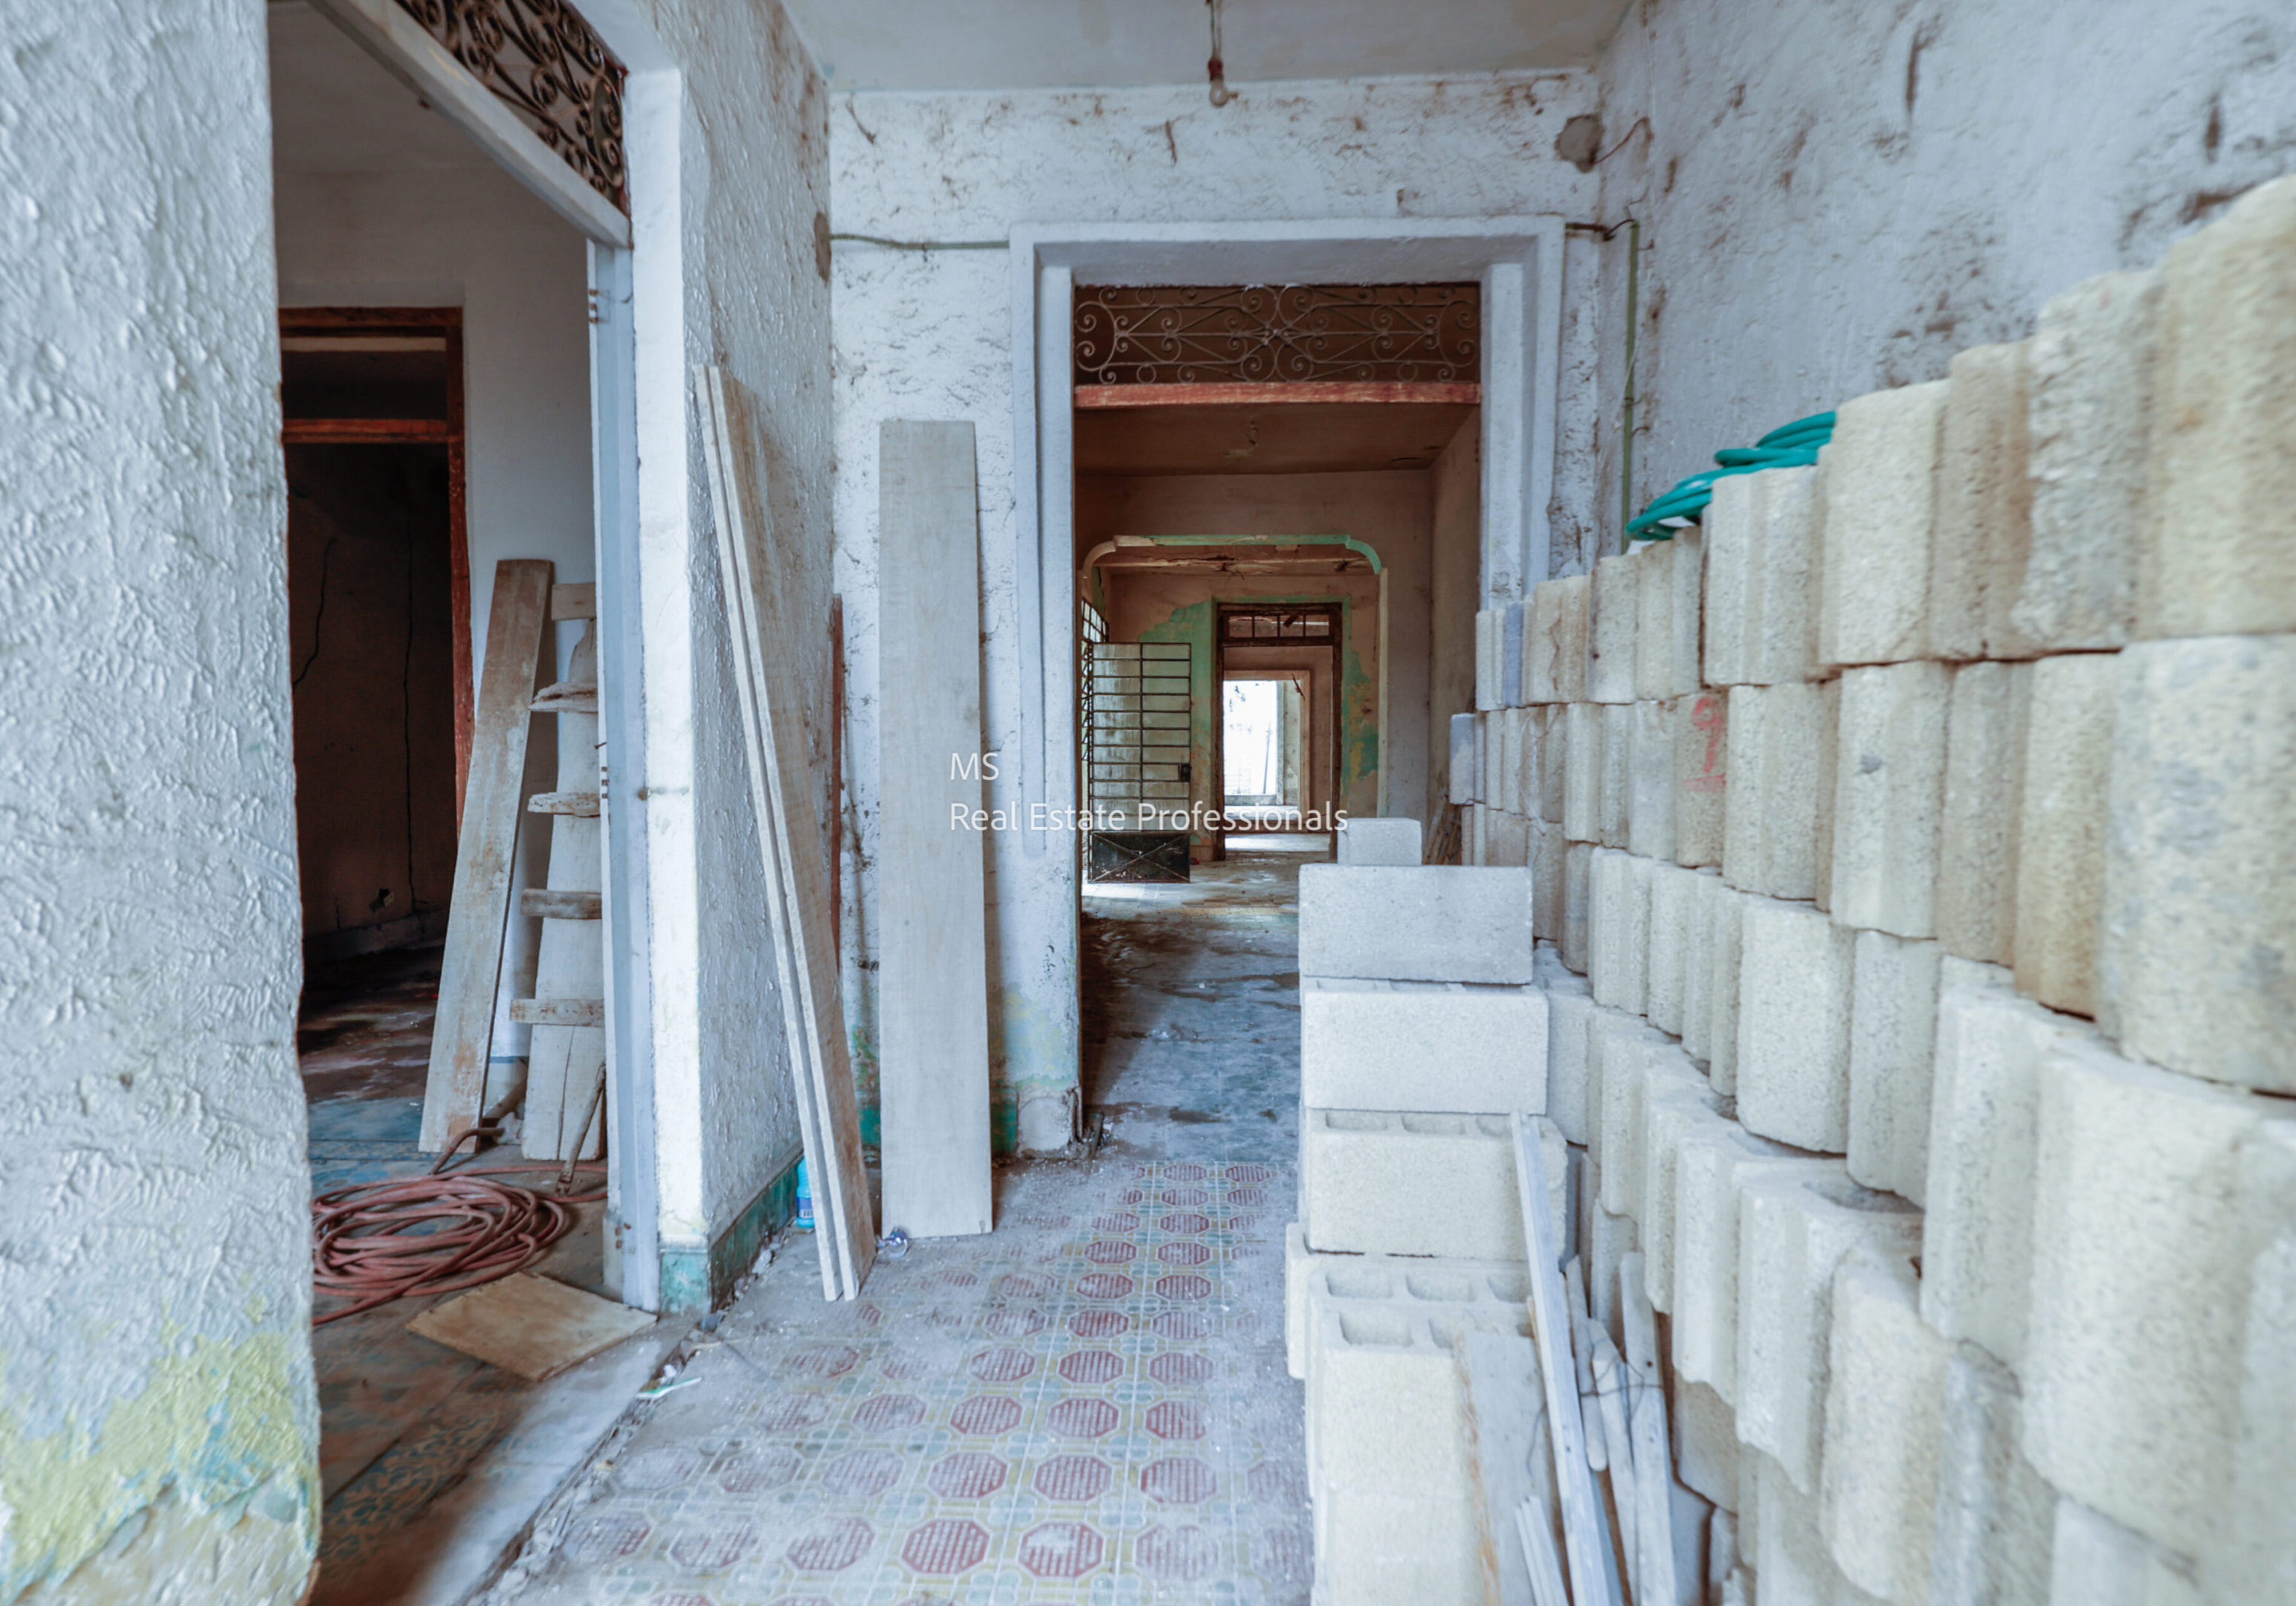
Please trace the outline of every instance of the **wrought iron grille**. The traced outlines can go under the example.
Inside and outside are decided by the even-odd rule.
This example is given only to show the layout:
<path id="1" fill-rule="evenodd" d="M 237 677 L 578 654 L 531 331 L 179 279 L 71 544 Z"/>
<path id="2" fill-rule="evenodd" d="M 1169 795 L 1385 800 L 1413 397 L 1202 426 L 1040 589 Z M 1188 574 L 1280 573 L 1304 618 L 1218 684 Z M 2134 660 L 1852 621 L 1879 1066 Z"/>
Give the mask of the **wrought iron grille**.
<path id="1" fill-rule="evenodd" d="M 1079 386 L 1160 383 L 1338 381 L 1472 381 L 1480 375 L 1480 287 L 1472 283 L 1426 285 L 1078 286 L 1074 295 L 1073 340 L 1075 382 Z"/>
<path id="2" fill-rule="evenodd" d="M 627 215 L 628 209 L 623 125 L 624 67 L 576 9 L 563 0 L 397 0 L 401 9 L 414 19 L 586 181 Z"/>

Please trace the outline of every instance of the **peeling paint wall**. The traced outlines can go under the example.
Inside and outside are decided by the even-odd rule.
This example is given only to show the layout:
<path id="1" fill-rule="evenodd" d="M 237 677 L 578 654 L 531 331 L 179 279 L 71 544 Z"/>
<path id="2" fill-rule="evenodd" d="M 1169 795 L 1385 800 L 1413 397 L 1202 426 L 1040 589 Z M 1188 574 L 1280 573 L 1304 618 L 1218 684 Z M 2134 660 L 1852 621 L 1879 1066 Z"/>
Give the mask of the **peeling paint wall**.
<path id="1" fill-rule="evenodd" d="M 1868 390 L 1942 378 L 1953 351 L 2026 335 L 2045 299 L 2090 274 L 2152 264 L 2170 241 L 2216 215 L 2233 195 L 2296 166 L 2296 14 L 2278 0 L 2220 0 L 2170 7 L 2133 0 L 1896 0 L 1892 4 L 1801 0 L 1750 9 L 1724 0 L 1637 0 L 1601 61 L 1604 150 L 1626 142 L 1602 167 L 1603 217 L 1644 220 L 1635 504 L 1774 426 Z M 1604 264 L 1602 351 L 1603 529 L 1618 542 L 1618 426 L 1627 236 L 1610 245 L 1582 244 Z"/>
<path id="2" fill-rule="evenodd" d="M 0 226 L 0 485 L 7 488 L 0 575 L 0 1037 L 9 1046 L 0 1094 L 0 1599 L 294 1602 L 317 1538 L 316 1407 L 309 1359 L 305 1116 L 292 1042 L 299 964 L 263 6 L 255 0 L 6 0 L 0 7 L 0 165 L 10 176 Z"/>
<path id="3" fill-rule="evenodd" d="M 1588 75 L 1562 73 L 1242 86 L 1236 103 L 1213 110 L 1200 86 L 1096 91 L 838 96 L 830 118 L 835 230 L 911 240 L 1003 242 L 1015 223 L 1594 214 L 1598 179 L 1555 154 L 1566 122 L 1595 104 Z M 846 600 L 850 660 L 848 710 L 852 790 L 846 879 L 847 996 L 865 1044 L 872 1037 L 876 747 L 875 538 L 878 425 L 887 418 L 970 419 L 979 431 L 986 718 L 992 749 L 1019 749 L 1010 273 L 1000 250 L 915 253 L 842 242 L 834 258 L 837 585 Z M 990 862 L 992 957 L 1006 1007 L 992 1015 L 992 1063 L 1020 1102 L 1024 1144 L 1064 1142 L 1076 1079 L 1073 908 L 1059 872 L 1066 840 L 1037 857 L 1013 834 L 995 838 Z M 1595 422 L 1573 385 L 1595 371 L 1594 302 L 1574 245 L 1565 291 L 1562 418 L 1553 519 L 1573 551 L 1590 514 Z M 1021 801 L 1009 768 L 990 801 L 1014 808 Z"/>

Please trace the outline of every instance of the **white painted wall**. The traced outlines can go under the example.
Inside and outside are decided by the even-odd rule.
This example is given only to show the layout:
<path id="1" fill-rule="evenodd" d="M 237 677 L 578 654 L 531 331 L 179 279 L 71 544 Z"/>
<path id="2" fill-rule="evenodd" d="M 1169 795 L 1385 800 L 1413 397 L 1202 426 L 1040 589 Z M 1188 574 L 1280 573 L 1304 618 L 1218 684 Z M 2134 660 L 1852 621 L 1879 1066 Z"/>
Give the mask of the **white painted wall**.
<path id="1" fill-rule="evenodd" d="M 1596 182 L 1554 155 L 1564 122 L 1592 105 L 1593 84 L 1581 74 L 1253 86 L 1226 109 L 1211 109 L 1201 87 L 840 97 L 829 127 L 836 230 L 914 240 L 1003 241 L 1014 223 L 1490 216 L 1546 213 L 1591 217 Z M 848 999 L 864 1034 L 871 1032 L 871 914 L 874 830 L 876 430 L 884 418 L 970 418 L 980 438 L 987 713 L 992 747 L 1019 750 L 1012 424 L 1012 283 L 1003 251 L 905 252 L 840 243 L 835 259 L 837 587 L 845 594 L 851 668 L 848 707 L 856 837 L 848 844 Z M 998 836 L 992 849 L 992 976 L 1000 979 L 991 1045 L 1001 1096 L 1019 1099 L 1022 1126 L 1047 1142 L 1064 1136 L 1074 1071 L 1073 914 L 1059 867 L 1067 845 L 1029 857 L 1017 836 Z M 1569 388 L 1594 362 L 1584 291 L 1566 284 L 1563 428 L 1554 514 L 1576 530 L 1589 497 L 1593 422 Z M 994 801 L 1020 807 L 1009 767 Z"/>
<path id="2" fill-rule="evenodd" d="M 64 7 L 11 0 L 0 7 L 0 136 L 9 200 L 0 213 L 0 619 L 5 621 L 0 727 L 0 1036 L 9 1045 L 0 1104 L 0 1599 L 151 1600 L 176 1575 L 232 1578 L 235 1601 L 297 1601 L 317 1540 L 316 1407 L 309 1361 L 305 1123 L 292 1040 L 299 964 L 288 681 L 283 482 L 278 427 L 262 6 L 254 0 L 110 0 Z"/>
<path id="3" fill-rule="evenodd" d="M 1636 505 L 1772 426 L 1875 389 L 1941 378 L 1953 351 L 2028 334 L 2042 301 L 2085 276 L 2156 262 L 2169 242 L 2215 215 L 2228 197 L 2296 166 L 2296 14 L 2278 0 L 2213 0 L 2178 6 L 2126 0 L 1931 0 L 1890 6 L 1795 0 L 1751 9 L 1723 0 L 1639 0 L 1601 61 L 1605 150 L 1645 116 L 1651 124 L 1601 168 L 1604 217 L 1645 220 Z M 1617 418 L 1625 235 L 1599 250 L 1605 272 L 1601 340 L 1604 531 L 1617 543 Z"/>

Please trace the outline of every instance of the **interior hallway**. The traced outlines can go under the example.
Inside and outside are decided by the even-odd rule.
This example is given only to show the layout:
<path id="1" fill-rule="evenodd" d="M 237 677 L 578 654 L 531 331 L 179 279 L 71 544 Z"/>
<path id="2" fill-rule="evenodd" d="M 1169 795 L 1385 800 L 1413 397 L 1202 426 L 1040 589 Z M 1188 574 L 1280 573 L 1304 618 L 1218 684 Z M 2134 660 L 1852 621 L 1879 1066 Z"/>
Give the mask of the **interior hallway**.
<path id="1" fill-rule="evenodd" d="M 813 1602 L 1200 1601 L 1256 1606 L 1307 1602 L 1313 1571 L 1300 1388 L 1284 1372 L 1282 1238 L 1294 1188 L 1298 1074 L 1296 894 L 1298 865 L 1326 856 L 1325 839 L 1257 839 L 1192 881 L 1091 898 L 1086 919 L 1086 1096 L 1110 1117 L 1106 1141 L 1078 1156 L 1002 1168 L 993 1235 L 916 1242 L 903 1258 L 880 1259 L 859 1301 L 824 1305 L 811 1244 L 784 1239 L 770 1265 L 692 1348 L 677 1388 L 636 1410 L 592 1478 L 541 1520 L 534 1544 L 488 1598 L 499 1606 L 673 1600 L 685 1606 Z"/>

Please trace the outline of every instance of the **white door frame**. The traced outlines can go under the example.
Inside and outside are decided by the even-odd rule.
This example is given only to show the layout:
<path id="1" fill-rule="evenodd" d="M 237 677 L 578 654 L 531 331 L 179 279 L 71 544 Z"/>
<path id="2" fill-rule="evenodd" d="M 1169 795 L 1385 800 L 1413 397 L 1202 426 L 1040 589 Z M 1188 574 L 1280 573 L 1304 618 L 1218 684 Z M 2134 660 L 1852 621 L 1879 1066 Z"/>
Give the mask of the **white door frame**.
<path id="1" fill-rule="evenodd" d="M 1492 217 L 1128 224 L 1022 224 L 1011 231 L 1015 525 L 1022 815 L 1072 819 L 1076 798 L 1074 545 L 1071 317 L 1074 284 L 1399 283 L 1474 281 L 1482 286 L 1480 606 L 1521 600 L 1546 572 L 1555 448 L 1565 220 L 1558 214 Z M 1031 911 L 1020 923 L 1054 940 L 1065 922 L 1065 987 L 1074 992 L 1078 872 L 1074 853 L 1030 867 L 1026 897 L 1051 898 L 1057 885 L 1060 907 Z M 1029 1000 L 1043 1020 L 1075 1020 L 1074 1002 L 1050 997 Z M 1021 832 L 1028 858 L 1045 858 L 1052 832 Z M 1078 1061 L 1073 1034 L 1061 1051 L 1072 1075 Z"/>

